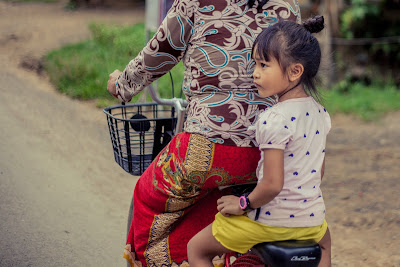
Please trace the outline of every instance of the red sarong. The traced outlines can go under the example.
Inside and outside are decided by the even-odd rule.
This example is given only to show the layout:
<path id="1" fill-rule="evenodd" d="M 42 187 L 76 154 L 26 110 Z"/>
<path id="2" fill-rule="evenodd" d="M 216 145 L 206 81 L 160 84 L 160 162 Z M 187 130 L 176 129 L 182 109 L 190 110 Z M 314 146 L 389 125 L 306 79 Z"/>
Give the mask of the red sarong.
<path id="1" fill-rule="evenodd" d="M 218 190 L 218 186 L 247 183 L 256 180 L 256 167 L 261 155 L 257 147 L 237 147 L 217 144 L 198 134 L 181 133 L 174 138 L 155 159 L 139 179 L 134 190 L 134 213 L 125 249 L 124 256 L 133 266 L 188 266 L 186 248 L 188 241 L 198 232 L 213 221 L 217 212 L 216 205 L 217 199 L 228 192 Z"/>

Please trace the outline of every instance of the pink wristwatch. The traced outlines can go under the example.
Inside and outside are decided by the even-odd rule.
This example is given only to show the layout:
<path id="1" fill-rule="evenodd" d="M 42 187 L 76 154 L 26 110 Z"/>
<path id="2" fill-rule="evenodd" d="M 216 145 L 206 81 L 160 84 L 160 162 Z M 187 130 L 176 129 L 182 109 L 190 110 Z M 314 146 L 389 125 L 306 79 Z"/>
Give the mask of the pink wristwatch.
<path id="1" fill-rule="evenodd" d="M 250 206 L 250 201 L 248 197 L 248 194 L 244 194 L 239 197 L 239 205 L 242 210 L 246 212 L 253 210 Z"/>

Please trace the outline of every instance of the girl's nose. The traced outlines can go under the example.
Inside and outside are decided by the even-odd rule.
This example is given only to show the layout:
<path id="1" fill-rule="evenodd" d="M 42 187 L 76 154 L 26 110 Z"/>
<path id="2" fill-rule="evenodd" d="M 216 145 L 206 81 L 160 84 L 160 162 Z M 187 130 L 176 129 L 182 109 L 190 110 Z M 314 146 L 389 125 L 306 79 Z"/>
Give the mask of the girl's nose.
<path id="1" fill-rule="evenodd" d="M 253 75 L 252 75 L 254 79 L 255 79 L 259 78 L 259 74 L 258 73 L 256 70 L 254 70 Z"/>

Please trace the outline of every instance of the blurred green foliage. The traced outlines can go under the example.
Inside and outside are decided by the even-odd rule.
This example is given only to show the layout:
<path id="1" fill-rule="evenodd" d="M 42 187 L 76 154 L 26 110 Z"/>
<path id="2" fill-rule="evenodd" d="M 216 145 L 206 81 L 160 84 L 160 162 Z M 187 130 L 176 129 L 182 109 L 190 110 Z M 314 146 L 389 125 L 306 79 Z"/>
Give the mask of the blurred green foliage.
<path id="1" fill-rule="evenodd" d="M 362 32 L 363 37 L 372 37 L 371 34 L 365 26 L 367 19 L 371 17 L 377 17 L 380 13 L 380 9 L 375 5 L 365 0 L 350 0 L 350 5 L 346 8 L 342 14 L 341 19 L 341 32 L 344 37 L 349 39 L 354 38 L 362 33 L 358 31 L 362 28 L 364 29 L 363 34 Z"/>
<path id="2" fill-rule="evenodd" d="M 384 61 L 390 65 L 399 67 L 398 60 L 400 60 L 400 38 L 397 39 L 397 42 L 392 42 L 393 39 L 386 41 L 384 38 L 398 36 L 400 36 L 400 22 L 399 18 L 400 10 L 400 2 L 397 0 L 380 0 L 376 1 L 360 0 L 348 0 L 346 7 L 342 13 L 340 22 L 341 34 L 344 38 L 350 39 L 357 38 L 383 38 L 379 42 L 376 41 L 367 46 L 367 49 L 374 59 L 378 61 Z"/>

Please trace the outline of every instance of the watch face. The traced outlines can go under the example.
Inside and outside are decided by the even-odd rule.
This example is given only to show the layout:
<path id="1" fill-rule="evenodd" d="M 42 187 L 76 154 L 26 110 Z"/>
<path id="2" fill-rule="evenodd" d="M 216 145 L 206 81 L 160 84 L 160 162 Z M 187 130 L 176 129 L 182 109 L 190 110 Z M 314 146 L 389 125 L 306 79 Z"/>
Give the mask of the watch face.
<path id="1" fill-rule="evenodd" d="M 239 205 L 242 210 L 246 209 L 247 205 L 246 198 L 243 196 L 242 195 L 239 199 Z"/>

